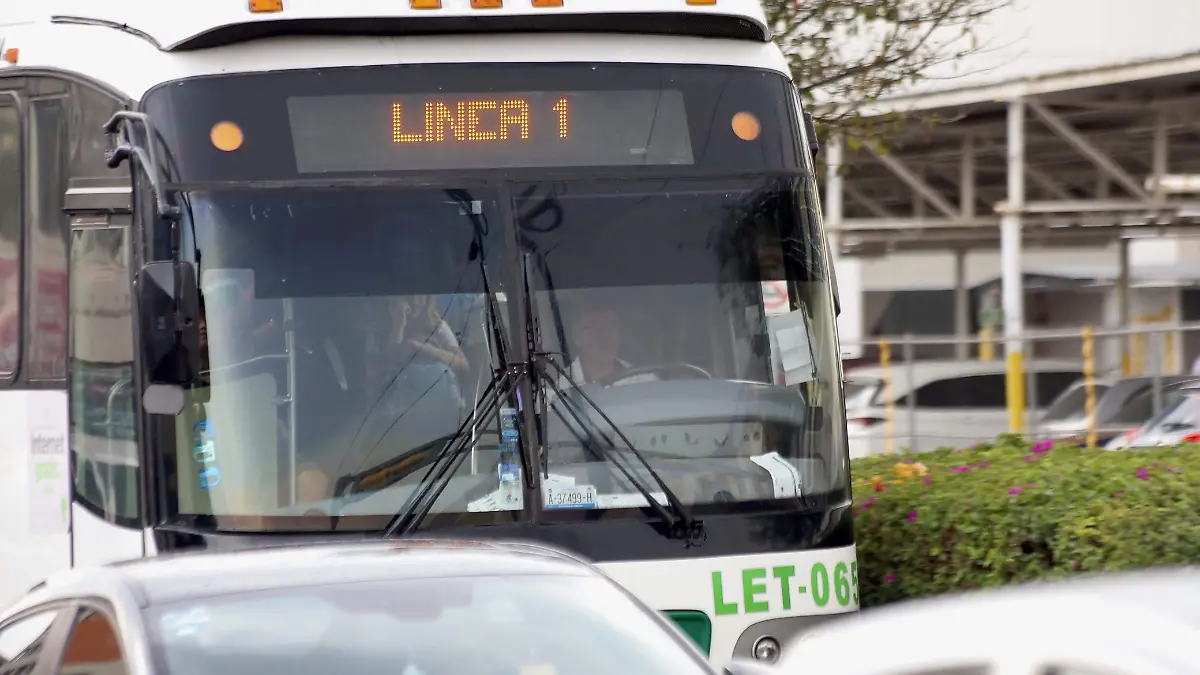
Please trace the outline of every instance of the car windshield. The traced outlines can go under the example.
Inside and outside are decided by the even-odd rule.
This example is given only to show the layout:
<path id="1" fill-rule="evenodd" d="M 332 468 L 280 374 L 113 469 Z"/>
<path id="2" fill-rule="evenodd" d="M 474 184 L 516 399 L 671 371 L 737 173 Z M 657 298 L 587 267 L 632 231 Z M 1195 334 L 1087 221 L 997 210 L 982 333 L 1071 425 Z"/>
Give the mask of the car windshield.
<path id="1" fill-rule="evenodd" d="M 1122 402 L 1121 407 L 1113 412 L 1108 420 L 1102 422 L 1111 426 L 1134 426 L 1142 424 L 1154 415 L 1155 395 L 1155 388 L 1153 384 L 1137 389 Z M 1165 393 L 1160 393 L 1160 399 L 1165 399 Z"/>
<path id="2" fill-rule="evenodd" d="M 1054 422 L 1072 420 L 1082 420 L 1086 415 L 1087 387 L 1081 383 L 1071 387 L 1062 393 L 1049 407 L 1043 417 L 1043 422 Z M 1094 395 L 1097 402 L 1109 389 L 1108 384 L 1094 383 Z"/>
<path id="3" fill-rule="evenodd" d="M 147 623 L 154 652 L 164 675 L 257 675 L 284 672 L 294 675 L 327 675 L 331 673 L 394 673 L 398 675 L 606 675 L 619 672 L 634 675 L 708 675 L 704 663 L 659 621 L 607 582 L 583 576 L 479 576 L 475 577 L 353 583 L 263 591 L 167 604 L 150 609 Z"/>
<path id="4" fill-rule="evenodd" d="M 845 404 L 847 409 L 861 408 L 870 406 L 881 384 L 878 380 L 861 379 L 857 378 L 845 381 Z"/>
<path id="5" fill-rule="evenodd" d="M 1168 396 L 1166 405 L 1160 415 L 1146 424 L 1144 433 L 1153 434 L 1170 434 L 1200 430 L 1200 392 L 1195 389 L 1181 389 L 1173 392 Z"/>

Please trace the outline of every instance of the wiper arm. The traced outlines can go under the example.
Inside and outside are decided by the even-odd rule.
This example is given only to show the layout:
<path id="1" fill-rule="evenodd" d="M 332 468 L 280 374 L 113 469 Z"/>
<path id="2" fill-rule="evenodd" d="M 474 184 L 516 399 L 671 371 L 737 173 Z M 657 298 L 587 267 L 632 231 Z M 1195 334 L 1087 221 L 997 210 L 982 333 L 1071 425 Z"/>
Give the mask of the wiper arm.
<path id="1" fill-rule="evenodd" d="M 385 539 L 398 533 L 402 536 L 410 534 L 416 530 L 449 484 L 465 457 L 478 430 L 485 428 L 495 420 L 505 399 L 512 394 L 523 375 L 514 371 L 496 371 L 475 408 L 435 458 L 419 484 L 390 522 L 384 532 Z"/>
<path id="2" fill-rule="evenodd" d="M 708 540 L 704 521 L 696 520 L 669 487 L 659 473 L 652 468 L 646 458 L 603 410 L 581 388 L 579 383 L 573 379 L 568 371 L 547 355 L 536 355 L 534 361 L 535 370 L 555 392 L 557 403 L 559 400 L 594 442 L 598 436 L 604 441 L 597 444 L 600 451 L 609 462 L 618 468 L 625 477 L 643 496 L 651 507 L 668 526 L 668 535 L 673 538 L 683 539 L 687 547 L 703 545 Z M 613 450 L 611 441 L 605 434 L 593 432 L 570 403 L 567 397 L 547 367 L 547 362 L 608 425 L 629 451 L 641 464 L 647 474 L 654 480 L 666 499 L 668 505 L 661 504 L 624 464 Z"/>
<path id="3" fill-rule="evenodd" d="M 502 324 L 499 319 L 499 310 L 492 289 L 485 249 L 484 238 L 490 228 L 483 214 L 475 213 L 469 193 L 464 190 L 446 190 L 447 194 L 457 201 L 471 222 L 474 229 L 474 239 L 470 259 L 478 258 L 485 299 L 487 318 L 495 351 L 498 359 L 499 370 L 508 369 L 507 350 Z"/>

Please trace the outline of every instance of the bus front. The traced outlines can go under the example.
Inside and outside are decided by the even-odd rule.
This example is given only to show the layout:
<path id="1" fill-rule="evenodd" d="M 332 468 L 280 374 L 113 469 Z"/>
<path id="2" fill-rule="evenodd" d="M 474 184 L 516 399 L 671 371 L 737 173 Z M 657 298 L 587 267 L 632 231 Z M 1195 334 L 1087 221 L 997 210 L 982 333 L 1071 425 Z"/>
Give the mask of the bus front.
<path id="1" fill-rule="evenodd" d="M 152 136 L 135 193 L 134 226 L 144 244 L 138 311 L 142 465 L 151 494 L 144 506 L 158 551 L 253 546 L 296 537 L 410 535 L 522 538 L 546 542 L 589 558 L 647 603 L 671 616 L 722 666 L 735 656 L 774 661 L 782 645 L 817 622 L 858 609 L 858 598 L 835 297 L 804 117 L 784 60 L 766 36 L 737 35 L 748 19 L 692 26 L 733 26 L 730 36 L 511 33 L 370 39 L 335 37 L 269 40 L 254 48 L 255 65 L 168 81 L 147 92 L 124 127 L 133 144 Z"/>

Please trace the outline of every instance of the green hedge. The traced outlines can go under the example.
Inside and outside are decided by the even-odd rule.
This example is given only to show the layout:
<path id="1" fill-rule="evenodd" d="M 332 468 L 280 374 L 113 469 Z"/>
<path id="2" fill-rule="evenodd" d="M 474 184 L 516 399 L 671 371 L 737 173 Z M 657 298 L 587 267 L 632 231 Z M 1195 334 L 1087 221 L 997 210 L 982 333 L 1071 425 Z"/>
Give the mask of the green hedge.
<path id="1" fill-rule="evenodd" d="M 860 583 L 864 607 L 916 597 L 1090 571 L 1129 569 L 1163 564 L 1200 563 L 1200 446 L 1117 452 L 1044 444 L 1031 446 L 1018 436 L 1002 436 L 995 444 L 909 455 L 876 456 L 852 461 Z"/>

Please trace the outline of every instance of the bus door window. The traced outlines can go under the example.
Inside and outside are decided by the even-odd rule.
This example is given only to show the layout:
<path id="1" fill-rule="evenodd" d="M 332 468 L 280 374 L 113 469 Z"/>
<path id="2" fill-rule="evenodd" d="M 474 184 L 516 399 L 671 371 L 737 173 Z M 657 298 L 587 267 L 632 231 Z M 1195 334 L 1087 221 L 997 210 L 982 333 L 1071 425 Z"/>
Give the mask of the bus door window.
<path id="1" fill-rule="evenodd" d="M 14 99 L 7 95 L 0 95 L 0 376 L 11 374 L 16 371 L 20 340 L 20 313 L 19 308 L 21 293 L 19 256 L 21 208 L 21 171 L 20 138 L 21 128 L 19 112 Z"/>
<path id="2" fill-rule="evenodd" d="M 186 414 L 188 422 L 177 429 L 179 502 L 190 512 L 255 513 L 264 504 L 277 505 L 276 491 L 262 489 L 262 485 L 274 485 L 291 480 L 279 470 L 280 456 L 286 452 L 288 389 L 287 355 L 283 339 L 281 302 L 275 299 L 256 299 L 253 270 L 212 268 L 202 269 L 200 286 L 203 327 L 202 367 L 198 383 L 204 391 L 194 390 Z M 259 448 L 272 448 L 276 452 L 242 453 L 236 445 L 248 442 Z"/>

